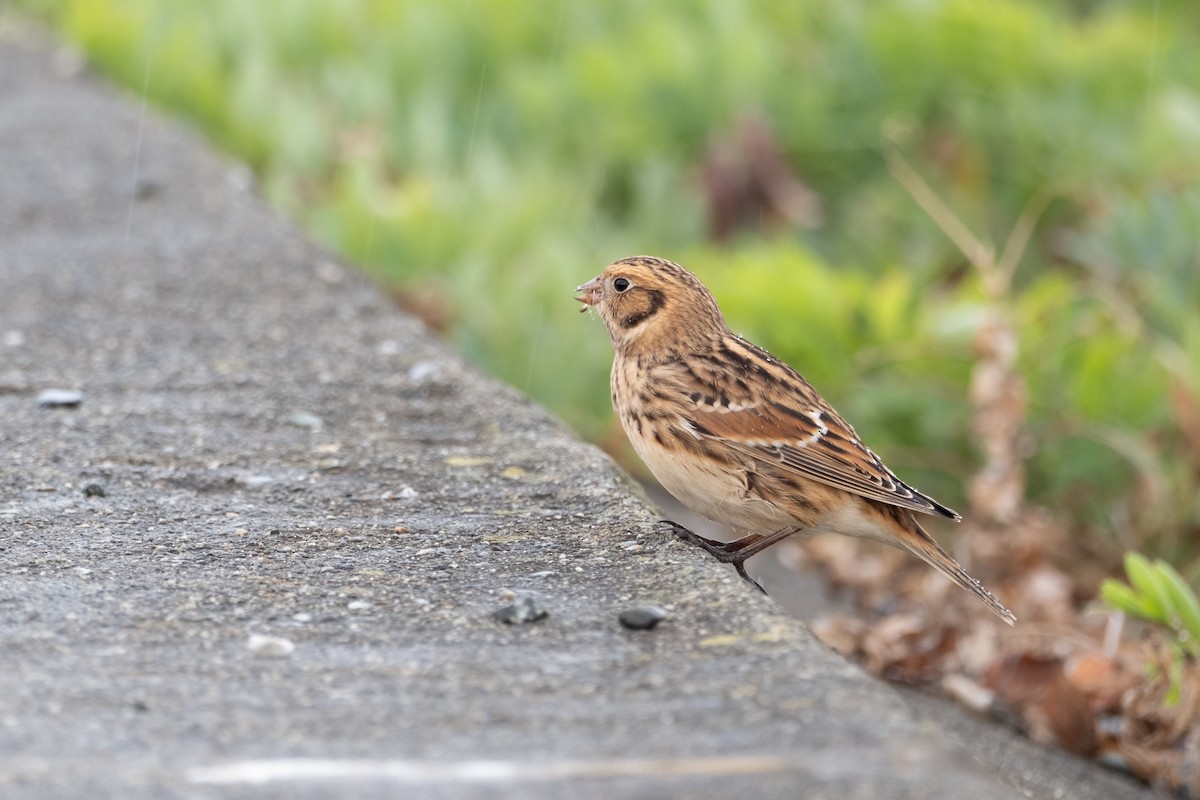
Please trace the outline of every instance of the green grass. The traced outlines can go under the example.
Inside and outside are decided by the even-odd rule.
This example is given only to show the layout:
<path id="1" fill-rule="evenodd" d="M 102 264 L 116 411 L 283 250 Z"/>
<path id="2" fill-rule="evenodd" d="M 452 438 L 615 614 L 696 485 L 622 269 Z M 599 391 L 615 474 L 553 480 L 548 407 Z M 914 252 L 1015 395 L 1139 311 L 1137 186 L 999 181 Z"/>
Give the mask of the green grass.
<path id="1" fill-rule="evenodd" d="M 1030 388 L 1030 496 L 1087 531 L 1103 531 L 1181 561 L 1196 557 L 1200 521 L 1200 441 L 1187 437 L 1188 405 L 1200 397 L 1200 89 L 1200 11 L 1191 3 L 815 0 L 810 3 L 445 1 L 19 0 L 17 6 L 41 14 L 113 78 L 187 119 L 254 167 L 269 198 L 303 221 L 319 238 L 390 286 L 436 291 L 450 308 L 452 338 L 477 362 L 550 406 L 591 438 L 603 437 L 613 424 L 607 406 L 608 343 L 597 322 L 577 315 L 570 291 L 617 257 L 647 252 L 682 260 L 711 283 L 733 325 L 803 370 L 898 470 L 953 503 L 979 458 L 967 434 L 970 342 L 984 315 L 984 294 L 961 254 L 888 171 L 884 151 L 891 141 L 978 236 L 1000 244 L 1034 194 L 1053 195 L 1021 263 L 1010 305 L 1021 339 L 1020 365 Z M 768 119 L 793 170 L 823 199 L 825 223 L 813 230 L 765 225 L 718 245 L 708 235 L 700 168 L 708 144 L 754 114 Z"/>

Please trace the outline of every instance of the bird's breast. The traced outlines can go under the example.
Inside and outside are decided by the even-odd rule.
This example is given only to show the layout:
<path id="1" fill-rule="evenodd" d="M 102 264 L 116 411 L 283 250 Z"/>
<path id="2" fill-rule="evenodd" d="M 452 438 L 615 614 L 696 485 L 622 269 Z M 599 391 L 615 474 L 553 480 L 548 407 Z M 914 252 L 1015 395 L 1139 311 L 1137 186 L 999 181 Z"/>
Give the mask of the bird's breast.
<path id="1" fill-rule="evenodd" d="M 745 466 L 730 452 L 714 451 L 714 444 L 697 436 L 686 423 L 686 419 L 659 404 L 641 404 L 635 399 L 621 403 L 622 392 L 615 389 L 616 408 L 623 427 L 636 452 L 662 486 L 685 506 L 711 520 L 744 530 L 759 531 L 774 531 L 795 523 L 786 511 L 751 491 Z"/>

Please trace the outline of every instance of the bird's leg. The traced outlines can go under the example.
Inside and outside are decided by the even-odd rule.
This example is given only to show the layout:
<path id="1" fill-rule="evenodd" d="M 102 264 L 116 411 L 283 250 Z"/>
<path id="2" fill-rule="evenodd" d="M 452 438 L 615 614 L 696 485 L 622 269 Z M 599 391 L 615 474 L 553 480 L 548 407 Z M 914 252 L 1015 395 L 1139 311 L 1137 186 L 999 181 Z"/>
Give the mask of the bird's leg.
<path id="1" fill-rule="evenodd" d="M 673 532 L 681 538 L 703 549 L 719 561 L 733 564 L 738 574 L 765 594 L 765 590 L 760 583 L 749 576 L 744 567 L 744 562 L 756 554 L 778 542 L 795 532 L 796 528 L 785 528 L 768 535 L 752 533 L 730 542 L 721 542 L 700 536 L 680 524 L 667 520 L 661 520 L 663 524 L 671 526 Z"/>

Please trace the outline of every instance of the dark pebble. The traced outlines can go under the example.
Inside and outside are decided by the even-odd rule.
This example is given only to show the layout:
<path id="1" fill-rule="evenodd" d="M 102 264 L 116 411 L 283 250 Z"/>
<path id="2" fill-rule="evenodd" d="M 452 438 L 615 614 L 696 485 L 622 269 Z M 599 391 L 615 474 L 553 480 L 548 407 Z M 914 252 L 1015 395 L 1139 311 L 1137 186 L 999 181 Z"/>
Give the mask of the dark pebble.
<path id="1" fill-rule="evenodd" d="M 619 615 L 619 621 L 626 628 L 636 630 L 651 630 L 659 623 L 667 618 L 668 614 L 664 608 L 656 605 L 639 605 L 621 611 Z"/>
<path id="2" fill-rule="evenodd" d="M 528 593 L 517 593 L 512 602 L 498 609 L 494 614 L 496 619 L 507 624 L 523 624 L 535 622 L 547 616 L 548 612 L 536 597 Z"/>
<path id="3" fill-rule="evenodd" d="M 82 403 L 83 397 L 81 392 L 73 390 L 50 388 L 40 392 L 37 397 L 38 406 L 45 408 L 72 408 L 77 407 Z"/>
<path id="4" fill-rule="evenodd" d="M 108 492 L 108 487 L 103 481 L 93 480 L 83 484 L 82 491 L 85 497 L 106 497 Z"/>
<path id="5" fill-rule="evenodd" d="M 136 181 L 134 193 L 137 200 L 145 200 L 150 199 L 158 195 L 162 187 L 160 183 L 151 179 L 141 178 Z"/>

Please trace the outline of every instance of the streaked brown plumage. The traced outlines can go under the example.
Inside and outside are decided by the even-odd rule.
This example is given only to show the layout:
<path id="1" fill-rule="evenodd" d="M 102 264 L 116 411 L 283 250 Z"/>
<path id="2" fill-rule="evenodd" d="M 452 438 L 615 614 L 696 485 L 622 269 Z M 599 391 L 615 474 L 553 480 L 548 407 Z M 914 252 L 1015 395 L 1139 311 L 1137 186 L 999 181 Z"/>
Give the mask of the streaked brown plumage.
<path id="1" fill-rule="evenodd" d="M 792 368 L 730 331 L 712 294 L 692 273 L 672 262 L 645 255 L 617 261 L 578 290 L 585 309 L 596 308 L 609 331 L 615 352 L 611 376 L 612 402 L 630 442 L 660 483 L 682 503 L 708 518 L 750 533 L 731 543 L 714 542 L 677 526 L 679 533 L 745 574 L 743 561 L 791 534 L 834 532 L 874 539 L 910 550 L 979 598 L 1007 623 L 1016 621 L 1012 613 L 976 581 L 921 528 L 913 511 L 959 520 L 960 515 L 902 482 L 858 437 L 853 428 Z"/>

